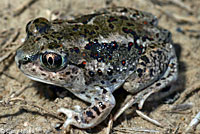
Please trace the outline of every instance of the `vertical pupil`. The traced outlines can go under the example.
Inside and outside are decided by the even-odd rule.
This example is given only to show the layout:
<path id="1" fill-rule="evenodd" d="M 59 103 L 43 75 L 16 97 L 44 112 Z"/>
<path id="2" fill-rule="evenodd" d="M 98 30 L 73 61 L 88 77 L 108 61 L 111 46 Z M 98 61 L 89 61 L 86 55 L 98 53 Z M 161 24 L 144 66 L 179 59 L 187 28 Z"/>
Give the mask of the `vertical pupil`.
<path id="1" fill-rule="evenodd" d="M 48 58 L 48 63 L 49 65 L 53 65 L 53 58 L 51 57 Z"/>
<path id="2" fill-rule="evenodd" d="M 56 69 L 58 69 L 62 66 L 63 60 L 62 61 L 62 56 L 55 53 L 45 53 L 43 56 L 42 54 L 41 61 L 46 68 L 53 71 Z"/>

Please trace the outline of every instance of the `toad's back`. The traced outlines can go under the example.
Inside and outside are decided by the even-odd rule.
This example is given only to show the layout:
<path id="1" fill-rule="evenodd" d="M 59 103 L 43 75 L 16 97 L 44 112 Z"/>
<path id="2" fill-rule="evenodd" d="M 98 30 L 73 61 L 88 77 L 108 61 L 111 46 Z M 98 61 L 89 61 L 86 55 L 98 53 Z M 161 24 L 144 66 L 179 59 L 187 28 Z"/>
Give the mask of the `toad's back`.
<path id="1" fill-rule="evenodd" d="M 164 72 L 169 61 L 168 54 L 170 43 L 170 33 L 167 31 L 157 26 L 157 21 L 155 17 L 148 13 L 126 8 L 118 8 L 114 9 L 112 8 L 97 12 L 93 14 L 82 16 L 73 20 L 65 21 L 61 20 L 57 20 L 50 22 L 43 18 L 39 18 L 29 22 L 27 25 L 26 29 L 28 36 L 24 46 L 23 47 L 23 55 L 32 54 L 30 57 L 38 57 L 42 56 L 41 60 L 42 64 L 40 63 L 35 64 L 35 66 L 41 66 L 41 67 L 36 67 L 37 73 L 26 70 L 30 67 L 24 69 L 24 72 L 31 76 L 35 77 L 47 83 L 53 83 L 60 86 L 60 85 L 68 88 L 72 88 L 78 85 L 83 88 L 96 85 L 104 87 L 112 91 L 119 87 L 134 71 L 136 76 L 142 77 L 146 71 L 146 76 L 151 77 L 152 82 L 158 79 L 160 72 Z M 53 64 L 48 62 L 48 60 L 52 60 L 50 54 L 51 52 L 62 55 L 63 59 L 61 67 L 56 68 L 52 67 L 48 68 L 45 64 Z M 147 71 L 146 66 L 155 66 L 157 57 L 157 60 L 161 59 L 163 64 L 158 66 L 159 70 L 152 69 Z M 56 78 L 52 78 L 49 75 L 49 71 L 53 72 L 57 72 Z M 136 70 L 136 66 L 138 66 L 138 62 L 143 62 L 139 64 L 141 67 Z M 155 49 L 154 53 L 150 53 L 151 49 Z M 42 66 L 44 69 L 41 70 Z"/>
<path id="2" fill-rule="evenodd" d="M 114 8 L 100 11 L 94 14 L 86 15 L 71 21 L 61 21 L 57 20 L 52 22 L 51 26 L 54 33 L 49 32 L 49 34 L 55 42 L 64 42 L 63 47 L 65 48 L 65 52 L 69 55 L 68 58 L 69 64 L 77 65 L 83 69 L 85 75 L 84 77 L 86 85 L 97 85 L 105 87 L 109 87 L 110 90 L 114 90 L 124 82 L 128 76 L 134 72 L 141 76 L 143 71 L 149 71 L 149 77 L 152 77 L 152 81 L 158 78 L 153 76 L 153 74 L 158 75 L 156 74 L 161 72 L 154 72 L 157 70 L 145 70 L 145 66 L 153 66 L 155 58 L 162 59 L 163 65 L 158 67 L 158 68 L 164 72 L 169 61 L 168 57 L 169 45 L 171 39 L 170 33 L 164 29 L 158 28 L 156 17 L 148 13 L 142 12 L 135 10 L 121 8 L 113 9 Z M 141 56 L 143 61 L 141 66 L 143 65 L 144 67 L 137 70 L 135 69 Z M 155 54 L 149 53 L 150 49 L 155 49 Z"/>

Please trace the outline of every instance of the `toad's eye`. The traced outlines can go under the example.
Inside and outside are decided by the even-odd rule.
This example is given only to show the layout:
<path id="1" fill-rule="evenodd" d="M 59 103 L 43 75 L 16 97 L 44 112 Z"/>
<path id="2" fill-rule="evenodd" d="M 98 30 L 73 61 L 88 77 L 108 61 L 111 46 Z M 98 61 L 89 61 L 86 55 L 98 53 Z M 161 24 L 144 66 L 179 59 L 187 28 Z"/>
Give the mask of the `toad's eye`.
<path id="1" fill-rule="evenodd" d="M 58 54 L 51 52 L 49 53 L 45 53 L 40 56 L 40 61 L 41 61 L 43 66 L 50 71 L 55 71 L 61 69 L 61 67 L 63 67 L 66 60 L 65 59 L 65 58 Z"/>

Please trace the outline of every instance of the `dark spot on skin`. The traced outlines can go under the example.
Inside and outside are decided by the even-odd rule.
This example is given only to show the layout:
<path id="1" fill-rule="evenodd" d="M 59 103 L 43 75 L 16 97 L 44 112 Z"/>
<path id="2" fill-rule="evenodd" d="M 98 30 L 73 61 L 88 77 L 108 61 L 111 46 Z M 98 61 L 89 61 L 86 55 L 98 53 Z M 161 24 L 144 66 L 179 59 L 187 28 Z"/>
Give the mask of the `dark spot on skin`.
<path id="1" fill-rule="evenodd" d="M 159 36 L 159 33 L 156 33 L 156 38 L 160 37 Z"/>
<path id="2" fill-rule="evenodd" d="M 114 79 L 110 82 L 113 83 L 117 82 L 116 81 L 116 79 Z"/>
<path id="3" fill-rule="evenodd" d="M 43 71 L 44 70 L 40 67 L 39 66 L 39 70 Z"/>
<path id="4" fill-rule="evenodd" d="M 138 69 L 137 70 L 138 76 L 141 77 L 143 72 L 144 71 L 140 68 Z"/>
<path id="5" fill-rule="evenodd" d="M 103 89 L 103 94 L 106 94 L 108 91 L 105 89 Z"/>
<path id="6" fill-rule="evenodd" d="M 90 50 L 91 46 L 91 44 L 86 44 L 85 49 Z"/>
<path id="7" fill-rule="evenodd" d="M 98 71 L 97 71 L 99 75 L 102 75 L 103 74 L 101 70 L 99 68 Z"/>
<path id="8" fill-rule="evenodd" d="M 113 71 L 111 68 L 108 68 L 107 73 L 108 75 L 112 75 Z"/>
<path id="9" fill-rule="evenodd" d="M 123 8 L 123 9 L 119 11 L 121 12 L 126 12 L 124 13 L 128 12 L 128 9 L 127 8 Z"/>
<path id="10" fill-rule="evenodd" d="M 48 40 L 50 39 L 45 35 L 42 37 Z"/>
<path id="11" fill-rule="evenodd" d="M 31 69 L 32 73 L 33 72 L 37 71 L 35 69 Z"/>
<path id="12" fill-rule="evenodd" d="M 161 79 L 161 80 L 165 80 L 167 78 L 164 77 L 162 78 Z"/>
<path id="13" fill-rule="evenodd" d="M 56 20 L 53 21 L 53 24 L 62 24 L 64 21 L 56 19 Z"/>
<path id="14" fill-rule="evenodd" d="M 82 91 L 79 93 L 84 94 L 85 94 L 85 91 Z"/>
<path id="15" fill-rule="evenodd" d="M 99 104 L 99 106 L 102 110 L 106 108 L 106 104 L 105 106 L 102 102 L 97 103 Z"/>
<path id="16" fill-rule="evenodd" d="M 105 84 L 105 82 L 103 81 L 100 82 L 103 84 Z"/>
<path id="17" fill-rule="evenodd" d="M 97 26 L 95 26 L 95 30 L 99 30 L 99 27 Z"/>
<path id="18" fill-rule="evenodd" d="M 88 37 L 84 34 L 81 34 L 81 32 L 79 35 L 84 38 Z"/>
<path id="19" fill-rule="evenodd" d="M 99 99 L 95 97 L 94 100 L 96 101 L 100 100 Z"/>
<path id="20" fill-rule="evenodd" d="M 73 48 L 69 48 L 70 52 L 73 52 L 74 51 Z"/>
<path id="21" fill-rule="evenodd" d="M 109 24 L 109 27 L 112 29 L 114 29 L 114 25 L 113 24 Z"/>
<path id="22" fill-rule="evenodd" d="M 126 47 L 126 44 L 122 44 L 123 47 Z"/>
<path id="23" fill-rule="evenodd" d="M 73 33 L 69 33 L 70 36 L 73 36 L 75 34 Z"/>
<path id="24" fill-rule="evenodd" d="M 59 77 L 59 80 L 63 80 L 63 78 L 61 77 Z"/>
<path id="25" fill-rule="evenodd" d="M 45 76 L 47 75 L 43 73 L 40 75 Z"/>
<path id="26" fill-rule="evenodd" d="M 94 72 L 93 71 L 89 71 L 89 74 L 92 78 L 94 76 Z"/>
<path id="27" fill-rule="evenodd" d="M 63 37 L 57 37 L 58 41 L 59 40 L 63 39 Z"/>
<path id="28" fill-rule="evenodd" d="M 89 85 L 89 82 L 87 81 L 86 80 L 85 85 Z"/>
<path id="29" fill-rule="evenodd" d="M 114 17 L 110 17 L 108 20 L 108 22 L 113 22 L 118 20 Z"/>
<path id="30" fill-rule="evenodd" d="M 78 31 L 78 27 L 73 27 L 72 31 L 73 30 L 74 31 Z"/>
<path id="31" fill-rule="evenodd" d="M 99 110 L 96 106 L 93 106 L 92 108 L 96 113 L 98 116 L 101 114 Z"/>
<path id="32" fill-rule="evenodd" d="M 90 96 L 86 94 L 86 96 L 89 100 L 90 99 L 92 98 Z"/>
<path id="33" fill-rule="evenodd" d="M 108 59 L 111 60 L 112 60 L 112 56 L 109 56 Z"/>
<path id="34" fill-rule="evenodd" d="M 155 48 L 155 45 L 151 45 L 148 47 L 152 48 Z"/>
<path id="35" fill-rule="evenodd" d="M 143 62 L 139 63 L 143 66 L 145 66 L 147 65 Z"/>
<path id="36" fill-rule="evenodd" d="M 70 75 L 70 72 L 67 72 L 64 74 L 69 75 Z"/>
<path id="37" fill-rule="evenodd" d="M 156 86 L 160 86 L 162 84 L 160 83 L 156 83 Z"/>
<path id="38" fill-rule="evenodd" d="M 134 26 L 134 24 L 132 23 L 127 23 L 127 26 Z"/>
<path id="39" fill-rule="evenodd" d="M 78 64 L 78 67 L 83 68 L 86 66 L 87 62 L 85 61 L 84 61 L 80 64 Z"/>
<path id="40" fill-rule="evenodd" d="M 129 19 L 125 16 L 120 16 L 120 19 L 124 20 L 128 20 Z"/>
<path id="41" fill-rule="evenodd" d="M 76 68 L 72 68 L 72 72 L 73 74 L 77 74 L 78 73 L 78 69 Z"/>
<path id="42" fill-rule="evenodd" d="M 150 69 L 150 77 L 154 76 L 153 75 L 153 69 Z"/>
<path id="43" fill-rule="evenodd" d="M 128 50 L 130 51 L 132 46 L 134 45 L 133 42 L 129 42 L 128 45 Z"/>
<path id="44" fill-rule="evenodd" d="M 98 39 L 94 39 L 94 42 L 97 43 L 98 43 Z"/>
<path id="45" fill-rule="evenodd" d="M 74 76 L 70 75 L 70 78 L 73 79 L 73 77 Z"/>
<path id="46" fill-rule="evenodd" d="M 42 38 L 40 37 L 38 37 L 34 40 L 37 41 L 38 41 Z"/>
<path id="47" fill-rule="evenodd" d="M 80 51 L 78 47 L 75 47 L 74 50 L 76 53 L 79 53 Z"/>
<path id="48" fill-rule="evenodd" d="M 130 29 L 129 32 L 134 36 L 134 40 L 137 40 L 139 38 L 135 31 Z"/>
<path id="49" fill-rule="evenodd" d="M 42 51 L 44 48 L 44 46 L 42 46 L 41 49 Z"/>
<path id="50" fill-rule="evenodd" d="M 95 117 L 91 111 L 86 111 L 86 114 L 88 117 L 95 118 Z"/>
<path id="51" fill-rule="evenodd" d="M 96 34 L 96 33 L 93 29 L 89 34 L 91 35 Z"/>
<path id="52" fill-rule="evenodd" d="M 145 55 L 140 58 L 146 63 L 150 63 L 150 62 L 147 56 L 145 56 Z"/>
<path id="53" fill-rule="evenodd" d="M 129 29 L 125 27 L 123 27 L 122 30 L 124 33 L 129 33 Z"/>
<path id="54" fill-rule="evenodd" d="M 74 118 L 77 122 L 79 120 L 78 116 L 74 116 Z"/>
<path id="55" fill-rule="evenodd" d="M 142 54 L 142 51 L 140 50 L 139 49 L 138 54 Z"/>
<path id="56" fill-rule="evenodd" d="M 135 69 L 134 65 L 133 67 L 130 68 L 130 71 L 134 71 Z"/>
<path id="57" fill-rule="evenodd" d="M 159 54 L 157 55 L 161 55 L 163 52 L 159 50 L 155 52 Z"/>
<path id="58" fill-rule="evenodd" d="M 143 43 L 144 42 L 149 38 L 147 36 L 143 36 L 142 39 Z"/>

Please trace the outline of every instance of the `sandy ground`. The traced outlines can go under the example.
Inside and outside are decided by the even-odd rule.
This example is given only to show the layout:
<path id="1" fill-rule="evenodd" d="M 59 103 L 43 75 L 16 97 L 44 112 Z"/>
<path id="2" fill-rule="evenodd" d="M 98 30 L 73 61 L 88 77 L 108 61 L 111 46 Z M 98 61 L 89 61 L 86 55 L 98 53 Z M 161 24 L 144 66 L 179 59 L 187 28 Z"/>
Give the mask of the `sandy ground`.
<path id="1" fill-rule="evenodd" d="M 56 110 L 60 107 L 64 107 L 71 108 L 75 105 L 88 106 L 84 102 L 74 96 L 70 93 L 62 89 L 33 81 L 24 76 L 17 67 L 14 61 L 15 50 L 20 46 L 25 37 L 25 27 L 28 21 L 34 18 L 41 16 L 50 19 L 54 19 L 57 14 L 69 18 L 77 15 L 90 13 L 95 10 L 105 7 L 112 6 L 122 6 L 135 8 L 153 13 L 159 18 L 159 25 L 171 31 L 173 35 L 173 39 L 179 60 L 179 77 L 176 83 L 176 88 L 180 92 L 161 100 L 157 100 L 150 103 L 146 103 L 142 112 L 161 123 L 163 127 L 157 126 L 145 120 L 136 114 L 133 107 L 121 116 L 113 125 L 112 133 L 120 134 L 121 133 L 138 133 L 136 134 L 147 133 L 176 134 L 187 133 L 200 133 L 200 125 L 186 130 L 190 122 L 200 110 L 200 91 L 200 30 L 200 0 L 112 0 L 76 0 L 72 1 L 68 0 L 8 0 L 1 0 L 0 5 L 0 90 L 0 133 L 62 133 L 66 132 L 54 127 L 58 122 L 62 123 L 65 117 L 56 115 Z M 107 119 L 96 127 L 92 129 L 85 130 L 81 130 L 74 127 L 70 128 L 70 133 L 79 134 L 94 133 L 105 134 L 108 121 Z M 115 94 L 118 101 L 114 113 L 128 94 L 120 90 Z M 121 97 L 116 95 L 122 92 Z M 58 97 L 59 92 L 62 96 Z"/>

